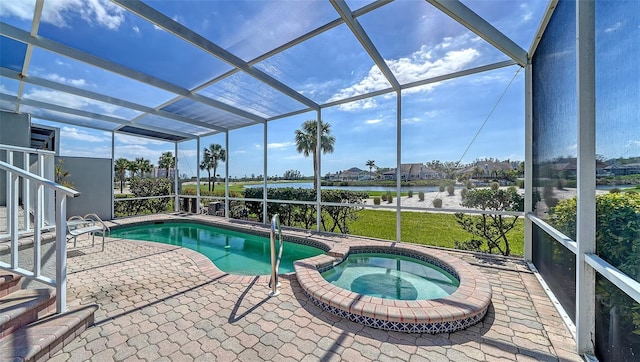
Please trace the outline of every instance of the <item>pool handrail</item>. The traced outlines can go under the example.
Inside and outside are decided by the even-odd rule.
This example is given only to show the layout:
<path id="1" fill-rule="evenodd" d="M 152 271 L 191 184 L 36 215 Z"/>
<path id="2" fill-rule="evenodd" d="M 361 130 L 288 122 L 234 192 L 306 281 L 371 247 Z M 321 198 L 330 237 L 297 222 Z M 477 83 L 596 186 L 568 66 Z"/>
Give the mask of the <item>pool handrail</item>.
<path id="1" fill-rule="evenodd" d="M 282 231 L 281 230 L 279 214 L 275 214 L 272 218 L 271 222 L 270 237 L 271 265 L 271 277 L 268 285 L 273 289 L 269 292 L 269 296 L 276 296 L 281 293 L 277 290 L 280 285 L 278 281 L 278 273 L 283 251 Z M 279 248 L 278 256 L 276 258 L 276 229 L 278 234 Z"/>

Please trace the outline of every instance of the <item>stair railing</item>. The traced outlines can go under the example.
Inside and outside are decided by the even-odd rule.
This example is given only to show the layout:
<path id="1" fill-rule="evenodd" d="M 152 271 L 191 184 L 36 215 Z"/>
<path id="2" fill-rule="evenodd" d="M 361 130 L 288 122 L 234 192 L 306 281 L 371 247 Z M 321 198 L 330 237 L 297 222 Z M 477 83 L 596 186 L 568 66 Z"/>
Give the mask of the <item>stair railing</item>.
<path id="1" fill-rule="evenodd" d="M 44 178 L 53 180 L 55 176 L 55 152 L 15 146 L 10 145 L 0 144 L 0 153 L 1 151 L 5 158 L 0 160 L 18 168 L 25 170 Z M 34 189 L 30 184 L 29 178 L 23 178 L 20 195 L 23 205 L 23 225 L 20 225 L 19 233 L 22 235 L 33 232 L 31 225 L 31 216 L 36 205 L 34 204 L 36 197 L 32 194 Z M 53 226 L 55 219 L 55 209 L 53 191 L 49 190 L 43 190 L 44 194 L 40 196 L 40 205 L 38 205 L 43 211 L 43 216 L 40 220 L 40 227 L 44 228 L 48 226 Z M 7 173 L 6 182 L 6 200 L 11 197 L 11 189 L 9 186 L 10 180 Z M 7 240 L 7 235 L 0 235 L 0 239 Z M 7 226 L 11 223 L 10 219 L 11 215 L 8 214 Z"/>
<path id="2" fill-rule="evenodd" d="M 271 223 L 270 238 L 271 264 L 271 277 L 269 285 L 272 289 L 268 296 L 278 296 L 280 293 L 278 289 L 280 286 L 278 279 L 278 273 L 283 251 L 283 246 L 282 235 L 279 216 L 278 213 L 272 217 Z M 276 236 L 278 237 L 279 247 L 278 255 L 276 257 Z"/>
<path id="3" fill-rule="evenodd" d="M 11 250 L 10 263 L 0 262 L 0 267 L 30 279 L 33 279 L 52 286 L 56 287 L 56 309 L 59 314 L 67 310 L 67 282 L 66 215 L 67 197 L 76 197 L 81 193 L 58 184 L 50 180 L 14 166 L 0 160 L 0 170 L 4 170 L 7 174 L 8 187 L 7 210 L 7 228 L 9 233 Z M 19 183 L 20 179 L 26 180 L 35 187 L 33 249 L 33 270 L 22 269 L 19 265 L 19 232 L 18 205 Z M 41 274 L 41 235 L 42 219 L 44 210 L 41 206 L 44 189 L 52 190 L 55 195 L 55 215 L 56 237 L 55 245 L 56 251 L 56 277 L 52 279 Z"/>

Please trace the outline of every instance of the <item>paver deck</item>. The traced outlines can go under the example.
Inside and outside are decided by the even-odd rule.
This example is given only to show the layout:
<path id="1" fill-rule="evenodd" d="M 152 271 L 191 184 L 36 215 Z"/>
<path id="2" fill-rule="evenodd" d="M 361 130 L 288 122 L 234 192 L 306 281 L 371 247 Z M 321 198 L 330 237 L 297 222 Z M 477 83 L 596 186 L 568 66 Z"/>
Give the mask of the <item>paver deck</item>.
<path id="1" fill-rule="evenodd" d="M 582 359 L 575 353 L 575 343 L 536 278 L 523 263 L 515 259 L 491 258 L 453 251 L 448 252 L 476 265 L 488 277 L 493 289 L 492 303 L 483 321 L 463 331 L 440 334 L 409 334 L 383 331 L 360 325 L 325 312 L 308 300 L 295 278 L 281 278 L 281 296 L 268 298 L 269 288 L 264 277 L 233 278 L 222 274 L 212 278 L 210 262 L 194 251 L 161 244 L 109 238 L 104 253 L 98 244 L 93 248 L 89 239 L 78 240 L 78 247 L 69 251 L 68 268 L 69 305 L 99 304 L 100 308 L 95 315 L 95 324 L 54 356 L 52 361 L 107 361 L 111 360 L 182 361 L 194 360 L 245 361 L 275 360 L 280 361 L 358 361 L 362 360 L 397 361 L 577 361 Z"/>

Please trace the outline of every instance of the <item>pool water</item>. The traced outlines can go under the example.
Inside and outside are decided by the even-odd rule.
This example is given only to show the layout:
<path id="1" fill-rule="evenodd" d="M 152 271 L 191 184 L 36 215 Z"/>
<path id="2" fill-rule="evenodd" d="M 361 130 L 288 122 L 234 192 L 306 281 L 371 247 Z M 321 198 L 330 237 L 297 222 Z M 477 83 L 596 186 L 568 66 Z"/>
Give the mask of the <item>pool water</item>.
<path id="1" fill-rule="evenodd" d="M 443 269 L 429 263 L 412 258 L 398 255 L 375 253 L 364 253 L 362 254 L 351 254 L 341 263 L 323 273 L 322 276 L 331 283 L 341 288 L 360 294 L 387 299 L 406 300 L 425 300 L 441 298 L 451 295 L 458 287 L 460 283 L 455 277 Z"/>
<path id="2" fill-rule="evenodd" d="M 187 223 L 163 223 L 161 224 L 148 224 L 117 229 L 111 231 L 111 237 L 129 239 L 150 241 L 179 246 L 199 252 L 207 257 L 221 270 L 230 274 L 251 275 L 267 275 L 271 274 L 270 243 L 269 238 L 201 224 Z M 322 249 L 285 241 L 279 273 L 287 273 L 295 271 L 292 262 L 326 253 Z"/>

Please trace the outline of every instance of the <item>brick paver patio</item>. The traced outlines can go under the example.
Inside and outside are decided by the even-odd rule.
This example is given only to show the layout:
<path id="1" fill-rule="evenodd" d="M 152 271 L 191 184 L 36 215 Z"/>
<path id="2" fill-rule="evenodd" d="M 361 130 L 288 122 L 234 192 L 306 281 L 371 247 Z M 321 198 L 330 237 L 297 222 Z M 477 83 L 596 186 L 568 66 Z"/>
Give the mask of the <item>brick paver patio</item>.
<path id="1" fill-rule="evenodd" d="M 69 306 L 97 303 L 96 324 L 53 356 L 52 361 L 108 361 L 112 360 L 181 361 L 193 360 L 246 361 L 274 360 L 279 361 L 358 361 L 362 360 L 397 361 L 575 361 L 579 360 L 573 340 L 536 278 L 522 262 L 488 258 L 454 251 L 449 252 L 478 266 L 491 282 L 493 290 L 492 304 L 484 321 L 463 331 L 436 335 L 387 332 L 360 325 L 325 312 L 307 300 L 295 278 L 282 278 L 281 296 L 268 298 L 269 289 L 264 277 L 230 278 L 219 273 L 215 278 L 210 271 L 202 272 L 209 262 L 193 251 L 166 245 L 145 242 L 109 239 L 105 251 L 85 240 L 78 241 L 78 248 L 69 249 L 68 274 Z"/>

